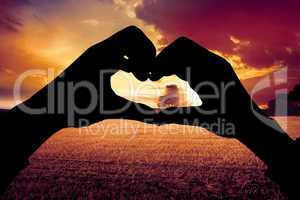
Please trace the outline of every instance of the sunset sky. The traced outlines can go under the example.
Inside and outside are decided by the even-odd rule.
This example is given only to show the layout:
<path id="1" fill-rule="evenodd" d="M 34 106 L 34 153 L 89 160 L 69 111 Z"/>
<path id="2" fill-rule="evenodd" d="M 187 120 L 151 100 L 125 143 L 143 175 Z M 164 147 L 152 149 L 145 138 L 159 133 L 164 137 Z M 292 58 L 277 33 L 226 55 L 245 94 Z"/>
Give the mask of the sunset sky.
<path id="1" fill-rule="evenodd" d="M 16 79 L 26 70 L 54 69 L 56 75 L 63 70 L 87 48 L 93 44 L 102 40 L 119 30 L 129 25 L 135 25 L 141 28 L 149 37 L 159 50 L 180 36 L 188 36 L 203 46 L 223 56 L 232 64 L 238 75 L 249 92 L 262 78 L 282 69 L 287 69 L 288 82 L 284 85 L 290 89 L 294 85 L 300 82 L 300 28 L 299 24 L 300 18 L 300 2 L 295 0 L 262 1 L 258 0 L 247 1 L 229 0 L 188 0 L 182 1 L 174 0 L 66 0 L 0 0 L 0 108 L 9 108 L 14 105 L 12 92 Z M 26 79 L 22 89 L 24 97 L 29 97 L 50 80 L 44 74 Z M 274 88 L 280 88 L 272 85 L 259 93 L 254 97 L 259 104 L 264 104 L 274 96 Z"/>

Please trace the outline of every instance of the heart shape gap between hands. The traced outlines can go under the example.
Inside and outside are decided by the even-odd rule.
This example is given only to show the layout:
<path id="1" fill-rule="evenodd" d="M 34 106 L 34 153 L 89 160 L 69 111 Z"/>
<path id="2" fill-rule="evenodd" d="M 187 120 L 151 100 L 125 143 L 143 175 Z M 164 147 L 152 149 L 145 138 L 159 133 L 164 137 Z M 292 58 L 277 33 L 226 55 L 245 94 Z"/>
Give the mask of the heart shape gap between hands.
<path id="1" fill-rule="evenodd" d="M 110 85 L 115 94 L 128 100 L 136 103 L 140 103 L 148 106 L 154 109 L 160 110 L 171 107 L 186 107 L 201 106 L 202 102 L 199 96 L 190 86 L 188 82 L 181 79 L 177 75 L 165 76 L 161 77 L 158 81 L 151 81 L 149 78 L 145 81 L 141 81 L 136 78 L 133 73 L 130 73 L 120 70 L 111 76 Z"/>

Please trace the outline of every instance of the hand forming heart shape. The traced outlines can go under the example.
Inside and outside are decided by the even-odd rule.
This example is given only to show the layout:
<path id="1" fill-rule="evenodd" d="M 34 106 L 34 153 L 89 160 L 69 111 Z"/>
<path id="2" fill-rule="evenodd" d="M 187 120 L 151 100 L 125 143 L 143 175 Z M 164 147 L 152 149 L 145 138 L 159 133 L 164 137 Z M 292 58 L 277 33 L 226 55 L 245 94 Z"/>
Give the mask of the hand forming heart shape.
<path id="1" fill-rule="evenodd" d="M 250 120 L 257 120 L 252 115 L 251 109 L 259 110 L 245 90 L 228 62 L 187 38 L 181 37 L 164 49 L 159 55 L 155 56 L 155 47 L 142 31 L 135 27 L 130 26 L 115 34 L 109 38 L 91 47 L 85 52 L 67 69 L 57 78 L 31 98 L 16 108 L 34 111 L 41 107 L 47 107 L 46 112 L 55 115 L 53 122 L 63 127 L 70 126 L 81 126 L 80 120 L 84 119 L 90 123 L 109 118 L 121 118 L 141 120 L 152 118 L 152 123 L 192 123 L 189 125 L 203 125 L 202 122 L 208 123 L 229 122 L 242 126 Z M 157 80 L 164 76 L 176 75 L 189 83 L 193 90 L 195 90 L 203 101 L 203 105 L 195 107 L 174 107 L 174 100 L 170 101 L 162 96 L 162 100 L 168 102 L 172 107 L 167 106 L 159 113 L 147 106 L 132 102 L 116 95 L 110 86 L 111 75 L 120 69 L 132 73 L 141 80 L 151 79 Z M 211 130 L 219 134 L 226 135 L 226 131 L 223 127 L 221 130 Z M 54 88 L 54 93 L 48 92 Z"/>

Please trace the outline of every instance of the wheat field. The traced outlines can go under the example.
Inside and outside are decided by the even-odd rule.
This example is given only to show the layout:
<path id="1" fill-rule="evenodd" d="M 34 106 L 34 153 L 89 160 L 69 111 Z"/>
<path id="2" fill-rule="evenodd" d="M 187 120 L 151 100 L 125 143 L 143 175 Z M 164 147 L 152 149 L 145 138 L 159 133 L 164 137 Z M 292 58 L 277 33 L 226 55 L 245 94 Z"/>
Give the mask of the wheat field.
<path id="1" fill-rule="evenodd" d="M 177 125 L 154 126 L 134 121 L 118 120 L 107 120 L 86 128 L 76 129 L 72 128 L 62 130 L 49 139 L 30 159 L 30 165 L 19 174 L 2 197 L 2 199 L 286 199 L 277 186 L 270 180 L 264 176 L 265 166 L 257 157 L 235 139 L 227 139 L 219 137 L 203 129 Z M 288 117 L 288 131 L 293 138 L 298 137 L 297 132 L 299 127 L 300 117 Z M 286 122 L 284 118 L 276 118 L 283 126 Z"/>

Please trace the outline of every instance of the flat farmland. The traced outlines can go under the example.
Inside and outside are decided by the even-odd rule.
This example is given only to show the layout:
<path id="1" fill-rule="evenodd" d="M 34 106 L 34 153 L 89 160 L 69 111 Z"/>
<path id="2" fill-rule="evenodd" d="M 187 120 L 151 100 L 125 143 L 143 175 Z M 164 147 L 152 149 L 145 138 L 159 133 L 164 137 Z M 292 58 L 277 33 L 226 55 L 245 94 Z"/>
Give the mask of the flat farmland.
<path id="1" fill-rule="evenodd" d="M 244 146 L 234 139 L 228 139 L 222 138 L 200 128 L 175 125 L 155 126 L 134 121 L 118 120 L 107 120 L 89 127 L 78 129 L 71 128 L 62 130 L 49 139 L 30 159 L 30 165 L 19 174 L 2 197 L 2 199 L 287 199 L 273 182 L 264 176 L 266 168 L 262 162 Z M 298 132 L 300 125 L 300 117 L 289 117 L 287 130 L 293 138 L 300 136 Z M 276 118 L 283 126 L 286 122 L 284 118 Z"/>

